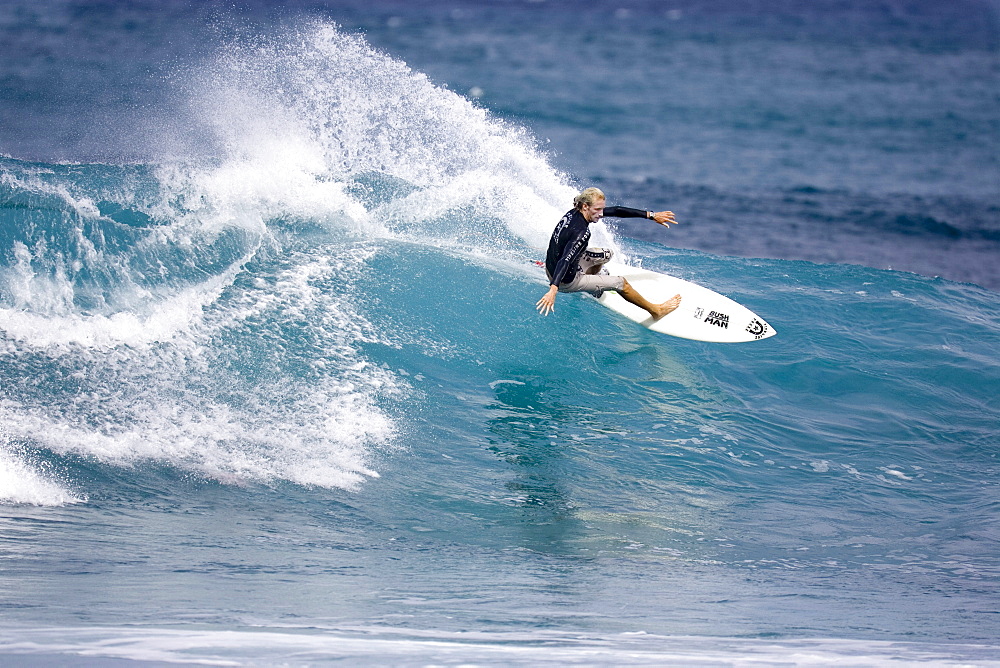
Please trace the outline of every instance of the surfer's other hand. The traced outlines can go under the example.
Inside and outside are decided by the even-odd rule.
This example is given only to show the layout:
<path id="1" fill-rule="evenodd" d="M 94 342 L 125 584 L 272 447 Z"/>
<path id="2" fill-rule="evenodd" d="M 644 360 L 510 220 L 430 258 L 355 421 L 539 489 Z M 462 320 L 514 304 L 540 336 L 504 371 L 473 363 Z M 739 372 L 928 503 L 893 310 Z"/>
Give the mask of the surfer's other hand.
<path id="1" fill-rule="evenodd" d="M 541 315 L 545 316 L 554 310 L 554 305 L 556 296 L 558 289 L 554 286 L 550 286 L 550 290 L 536 303 L 536 309 Z"/>

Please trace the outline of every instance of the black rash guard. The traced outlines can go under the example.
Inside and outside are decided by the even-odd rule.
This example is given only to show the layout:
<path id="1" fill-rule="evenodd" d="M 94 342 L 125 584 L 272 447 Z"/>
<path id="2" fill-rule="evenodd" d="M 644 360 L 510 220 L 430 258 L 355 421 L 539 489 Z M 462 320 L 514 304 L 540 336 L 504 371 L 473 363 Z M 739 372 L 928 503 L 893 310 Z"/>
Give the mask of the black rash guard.
<path id="1" fill-rule="evenodd" d="M 588 221 L 579 210 L 574 209 L 567 212 L 555 227 L 548 248 L 545 265 L 551 279 L 550 284 L 557 286 L 571 282 L 576 276 L 580 257 L 586 249 L 591 237 Z M 624 207 L 617 206 L 604 208 L 604 216 L 621 218 L 648 217 L 648 211 Z"/>

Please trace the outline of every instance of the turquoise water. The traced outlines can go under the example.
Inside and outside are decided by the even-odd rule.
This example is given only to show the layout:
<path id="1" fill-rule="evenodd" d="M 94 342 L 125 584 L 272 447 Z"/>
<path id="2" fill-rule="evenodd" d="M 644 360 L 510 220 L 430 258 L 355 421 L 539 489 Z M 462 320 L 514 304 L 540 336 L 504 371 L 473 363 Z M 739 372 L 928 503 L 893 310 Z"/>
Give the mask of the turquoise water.
<path id="1" fill-rule="evenodd" d="M 511 54 L 523 39 L 511 18 L 479 33 L 466 28 L 472 6 L 325 8 L 326 19 L 247 13 L 246 21 L 283 26 L 268 38 L 226 36 L 225 26 L 171 71 L 169 94 L 132 83 L 134 97 L 148 96 L 150 126 L 130 125 L 101 146 L 32 134 L 23 115 L 0 163 L 0 656 L 28 665 L 189 662 L 229 665 L 393 664 L 613 665 L 878 664 L 997 664 L 999 325 L 993 269 L 970 261 L 995 252 L 996 209 L 985 186 L 990 152 L 957 140 L 950 156 L 979 166 L 978 177 L 921 174 L 851 132 L 844 144 L 785 132 L 784 170 L 743 181 L 710 150 L 678 175 L 646 155 L 641 123 L 606 128 L 620 154 L 584 167 L 588 154 L 566 137 L 587 133 L 587 107 L 563 117 L 501 105 L 492 85 L 468 92 L 475 49 Z M 597 182 L 633 206 L 689 208 L 668 239 L 623 226 L 596 229 L 597 240 L 644 266 L 706 285 L 750 307 L 774 325 L 780 335 L 754 344 L 706 344 L 656 335 L 577 295 L 564 295 L 547 319 L 533 311 L 546 283 L 533 263 L 583 180 Z M 784 43 L 786 13 L 748 33 L 692 6 L 654 14 L 665 27 L 696 17 L 680 50 L 713 63 L 723 45 Z M 183 17 L 140 6 L 123 18 L 102 5 L 53 4 L 49 21 L 79 7 L 52 52 L 85 34 L 148 36 L 153 15 L 182 43 Z M 995 58 L 995 32 L 922 43 L 923 23 L 899 20 L 913 60 Z M 864 178 L 821 168 L 814 179 L 790 157 L 822 143 L 831 162 L 850 154 L 883 161 Z M 522 50 L 528 72 L 555 78 L 541 48 Z M 532 30 L 563 29 L 567 8 L 552 3 Z M 725 210 L 765 215 L 773 226 L 717 222 Z M 727 130 L 744 152 L 763 138 L 738 122 Z M 24 11 L 6 15 L 8 32 L 41 30 Z M 852 231 L 860 236 L 846 257 L 822 257 Z M 108 156 L 139 135 L 149 156 Z M 419 65 L 459 35 L 466 39 L 434 67 Z M 890 47 L 853 42 L 858 65 Z M 9 76 L 13 90 L 31 91 L 31 67 Z M 478 73 L 516 81 L 510 62 Z M 90 66 L 132 81 L 95 52 Z M 22 100 L 80 130 L 36 97 Z M 916 263 L 903 272 L 885 267 L 882 258 Z M 551 89 L 549 102 L 573 99 L 569 88 Z M 651 139 L 669 156 L 671 140 Z"/>

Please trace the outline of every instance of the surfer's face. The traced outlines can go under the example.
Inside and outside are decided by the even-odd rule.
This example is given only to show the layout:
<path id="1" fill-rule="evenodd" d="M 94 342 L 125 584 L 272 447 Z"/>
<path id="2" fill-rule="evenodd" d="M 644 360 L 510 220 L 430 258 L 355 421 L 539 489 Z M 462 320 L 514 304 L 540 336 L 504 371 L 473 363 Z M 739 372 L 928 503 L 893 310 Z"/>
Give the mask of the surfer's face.
<path id="1" fill-rule="evenodd" d="M 581 210 L 581 212 L 585 219 L 590 223 L 596 222 L 603 218 L 605 205 L 605 199 L 597 199 L 591 204 L 584 204 Z"/>

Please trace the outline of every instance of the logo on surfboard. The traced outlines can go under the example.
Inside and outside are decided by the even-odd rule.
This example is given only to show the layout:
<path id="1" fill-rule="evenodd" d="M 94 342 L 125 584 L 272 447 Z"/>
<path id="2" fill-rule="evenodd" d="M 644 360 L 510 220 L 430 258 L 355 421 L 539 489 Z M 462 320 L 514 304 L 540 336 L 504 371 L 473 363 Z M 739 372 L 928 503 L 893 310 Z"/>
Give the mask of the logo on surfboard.
<path id="1" fill-rule="evenodd" d="M 718 326 L 728 330 L 730 316 L 727 314 L 715 311 L 710 311 L 708 316 L 705 320 L 705 323 Z"/>
<path id="2" fill-rule="evenodd" d="M 754 336 L 755 340 L 759 340 L 765 336 L 768 330 L 768 325 L 758 319 L 754 318 L 746 329 L 747 332 Z"/>

